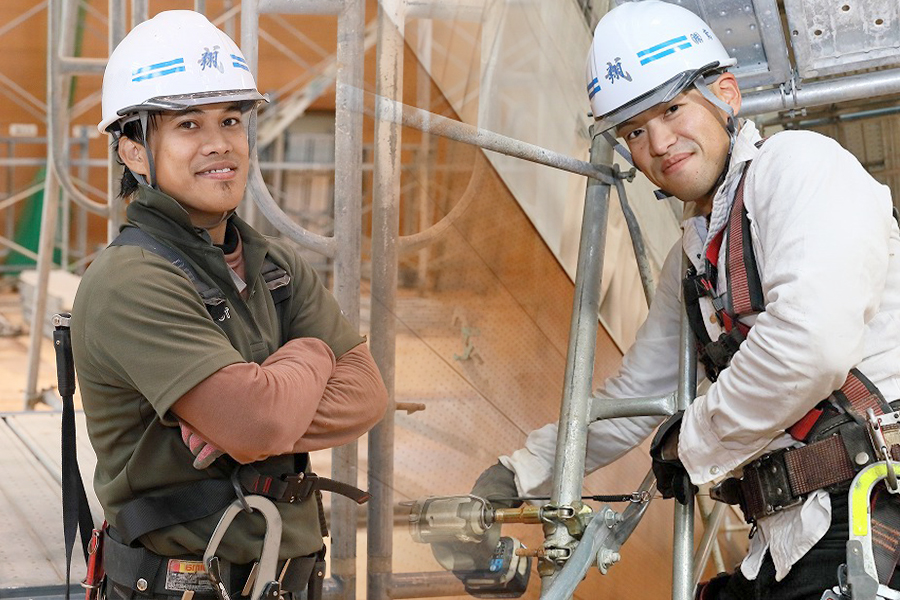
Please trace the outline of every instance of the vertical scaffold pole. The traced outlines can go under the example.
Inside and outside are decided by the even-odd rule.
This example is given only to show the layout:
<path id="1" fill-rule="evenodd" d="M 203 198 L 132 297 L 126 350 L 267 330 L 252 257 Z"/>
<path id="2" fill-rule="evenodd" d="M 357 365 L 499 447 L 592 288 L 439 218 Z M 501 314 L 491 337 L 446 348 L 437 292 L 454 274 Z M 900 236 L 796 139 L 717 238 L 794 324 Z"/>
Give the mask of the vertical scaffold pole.
<path id="1" fill-rule="evenodd" d="M 590 413 L 596 339 L 598 328 L 600 294 L 608 217 L 610 184 L 589 177 L 585 198 L 575 285 L 575 296 L 571 321 L 563 397 L 560 413 L 551 504 L 560 507 L 573 507 L 577 510 L 581 505 L 587 435 Z M 561 567 L 552 560 L 575 548 L 576 541 L 563 523 L 557 521 L 546 524 L 544 548 L 549 559 L 541 565 L 542 587 L 545 592 L 550 579 Z M 611 165 L 613 158 L 613 149 L 592 127 L 591 163 L 599 165 Z"/>
<path id="2" fill-rule="evenodd" d="M 688 494 L 686 506 L 675 501 L 675 521 L 673 539 L 673 582 L 672 600 L 690 600 L 693 596 L 694 581 L 693 576 L 694 506 L 694 494 Z M 676 398 L 676 410 L 684 410 L 693 400 L 696 395 L 697 376 L 696 363 L 696 350 L 686 311 L 682 310 L 680 330 L 679 382 Z M 687 269 L 690 263 L 685 255 L 683 259 L 683 273 Z"/>
<path id="3" fill-rule="evenodd" d="M 360 312 L 362 189 L 362 153 L 363 115 L 360 109 L 363 81 L 365 0 L 345 0 L 338 15 L 337 28 L 337 62 L 335 106 L 335 159 L 334 202 L 334 236 L 338 243 L 334 256 L 334 288 L 335 296 L 345 315 L 358 330 L 360 323 Z M 357 527 L 358 505 L 348 498 L 335 494 L 331 498 L 331 523 L 332 537 L 331 560 L 331 576 L 338 584 L 338 599 L 343 600 L 355 600 L 357 584 L 356 562 L 357 552 Z M 337 480 L 357 485 L 358 469 L 358 442 L 354 441 L 332 450 L 332 477 Z"/>
<path id="4" fill-rule="evenodd" d="M 395 315 L 398 268 L 398 256 L 401 149 L 400 103 L 402 93 L 405 14 L 403 0 L 380 0 L 378 4 L 378 31 L 376 61 L 376 100 L 372 242 L 371 351 L 383 377 L 389 396 L 389 403 L 384 419 L 369 432 L 369 463 L 368 486 L 373 499 L 369 504 L 367 548 L 368 559 L 367 600 L 388 600 L 392 571 L 392 560 L 395 399 L 395 344 L 396 336 Z"/>

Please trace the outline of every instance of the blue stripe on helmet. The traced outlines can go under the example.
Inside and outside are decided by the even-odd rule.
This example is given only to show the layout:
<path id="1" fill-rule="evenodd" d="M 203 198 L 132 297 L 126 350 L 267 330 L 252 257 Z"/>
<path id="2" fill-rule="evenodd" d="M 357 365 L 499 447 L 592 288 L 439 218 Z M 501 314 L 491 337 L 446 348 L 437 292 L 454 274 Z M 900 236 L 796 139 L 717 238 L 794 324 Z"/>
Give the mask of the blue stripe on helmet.
<path id="1" fill-rule="evenodd" d="M 596 85 L 593 89 L 589 89 L 589 100 L 593 98 L 601 89 L 601 85 Z"/>
<path id="2" fill-rule="evenodd" d="M 649 57 L 641 60 L 640 63 L 642 66 L 659 59 L 674 53 L 676 51 L 671 48 L 669 49 Z"/>
<path id="3" fill-rule="evenodd" d="M 136 76 L 142 73 L 155 70 L 162 69 L 178 64 L 184 64 L 184 58 L 178 58 L 172 60 L 147 66 L 145 67 L 141 67 L 133 71 L 131 75 Z"/>
<path id="4" fill-rule="evenodd" d="M 682 36 L 663 42 L 645 50 L 638 52 L 637 55 L 639 57 L 656 52 L 656 51 L 667 47 L 675 44 L 679 42 L 683 42 L 687 40 L 687 35 L 682 35 Z"/>
<path id="5" fill-rule="evenodd" d="M 241 63 L 246 64 L 246 63 L 245 59 L 240 56 L 232 54 L 230 54 L 230 56 L 234 61 L 241 62 Z"/>
<path id="6" fill-rule="evenodd" d="M 591 90 L 598 82 L 599 81 L 597 77 L 595 77 L 587 86 L 586 88 L 589 93 Z"/>
<path id="7" fill-rule="evenodd" d="M 250 71 L 248 67 L 244 64 L 236 61 L 232 63 L 234 67 L 242 69 L 249 72 Z"/>
<path id="8" fill-rule="evenodd" d="M 181 72 L 185 71 L 184 65 L 176 67 L 170 69 L 153 71 L 146 74 L 135 77 L 133 77 L 132 82 L 137 82 L 163 76 L 169 75 L 177 72 Z"/>

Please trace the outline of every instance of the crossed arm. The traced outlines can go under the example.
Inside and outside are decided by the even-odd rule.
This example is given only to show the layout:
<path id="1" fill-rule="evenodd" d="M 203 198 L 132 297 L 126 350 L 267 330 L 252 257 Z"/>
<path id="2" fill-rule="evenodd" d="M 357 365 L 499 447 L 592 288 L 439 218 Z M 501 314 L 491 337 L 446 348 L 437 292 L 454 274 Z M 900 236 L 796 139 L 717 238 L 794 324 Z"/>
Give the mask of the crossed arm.
<path id="1" fill-rule="evenodd" d="M 354 440 L 367 431 L 383 416 L 387 405 L 387 393 L 376 365 L 364 342 L 336 359 L 328 346 L 317 338 L 297 338 L 289 341 L 261 364 L 249 362 L 232 364 L 216 371 L 185 394 L 173 405 L 172 411 L 208 442 L 243 464 L 282 454 L 312 451 L 343 445 Z"/>

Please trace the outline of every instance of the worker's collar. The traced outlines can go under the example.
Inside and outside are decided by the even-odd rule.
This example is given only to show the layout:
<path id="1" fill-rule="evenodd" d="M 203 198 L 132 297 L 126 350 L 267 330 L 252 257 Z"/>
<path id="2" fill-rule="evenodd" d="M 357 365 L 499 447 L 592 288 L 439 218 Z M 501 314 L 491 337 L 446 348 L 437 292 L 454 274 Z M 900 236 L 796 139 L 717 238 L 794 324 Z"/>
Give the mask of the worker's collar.
<path id="1" fill-rule="evenodd" d="M 207 231 L 193 226 L 186 210 L 173 198 L 158 190 L 141 185 L 132 197 L 132 201 L 127 208 L 128 220 L 161 240 L 181 249 L 193 249 L 210 256 L 220 253 L 222 248 L 215 248 Z M 258 272 L 268 248 L 268 243 L 266 239 L 235 214 L 229 217 L 229 224 L 234 226 L 241 239 L 247 275 L 251 278 Z"/>
<path id="2" fill-rule="evenodd" d="M 140 207 L 145 207 L 155 212 L 160 213 L 168 219 L 191 231 L 196 230 L 191 221 L 190 216 L 186 209 L 172 197 L 159 190 L 144 184 L 139 184 L 137 189 L 132 196 L 132 200 L 127 209 L 128 218 L 132 217 L 132 212 L 138 211 Z"/>
<path id="3" fill-rule="evenodd" d="M 759 152 L 757 144 L 761 138 L 761 136 L 755 124 L 751 120 L 743 119 L 742 125 L 736 138 L 729 167 L 730 174 L 737 169 L 742 169 L 745 162 L 755 159 Z"/>

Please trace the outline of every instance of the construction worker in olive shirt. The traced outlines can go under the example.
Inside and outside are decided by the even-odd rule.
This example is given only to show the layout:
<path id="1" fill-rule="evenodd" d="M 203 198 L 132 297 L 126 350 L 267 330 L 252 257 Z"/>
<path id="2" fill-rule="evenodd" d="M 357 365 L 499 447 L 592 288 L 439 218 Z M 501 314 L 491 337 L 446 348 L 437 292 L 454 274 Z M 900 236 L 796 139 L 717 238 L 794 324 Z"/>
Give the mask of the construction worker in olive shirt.
<path id="1" fill-rule="evenodd" d="M 112 53 L 104 75 L 100 131 L 110 135 L 124 170 L 121 193 L 128 200 L 126 233 L 139 229 L 143 244 L 119 240 L 101 253 L 85 273 L 72 312 L 73 351 L 90 439 L 98 457 L 94 486 L 109 525 L 104 552 L 107 597 L 176 598 L 191 591 L 198 597 L 214 597 L 214 587 L 202 577 L 190 578 L 226 505 L 240 494 L 263 493 L 246 487 L 253 481 L 290 489 L 274 500 L 284 524 L 279 554 L 283 593 L 304 593 L 324 552 L 320 491 L 311 487 L 295 498 L 298 482 L 313 482 L 307 453 L 349 443 L 370 429 L 384 414 L 388 394 L 363 337 L 349 323 L 312 268 L 289 241 L 261 236 L 234 213 L 245 194 L 249 168 L 248 118 L 253 107 L 264 100 L 236 44 L 198 12 L 168 10 L 135 27 Z M 259 513 L 238 516 L 218 547 L 225 587 L 238 594 L 259 557 L 266 524 Z M 148 243 L 174 250 L 192 274 L 149 248 Z M 211 488 L 224 493 L 224 503 L 205 512 L 196 507 L 209 500 Z M 161 505 L 155 522 L 134 507 L 147 500 Z M 180 491 L 189 498 L 175 510 L 166 510 Z M 182 510 L 202 516 L 185 520 L 171 515 Z"/>

